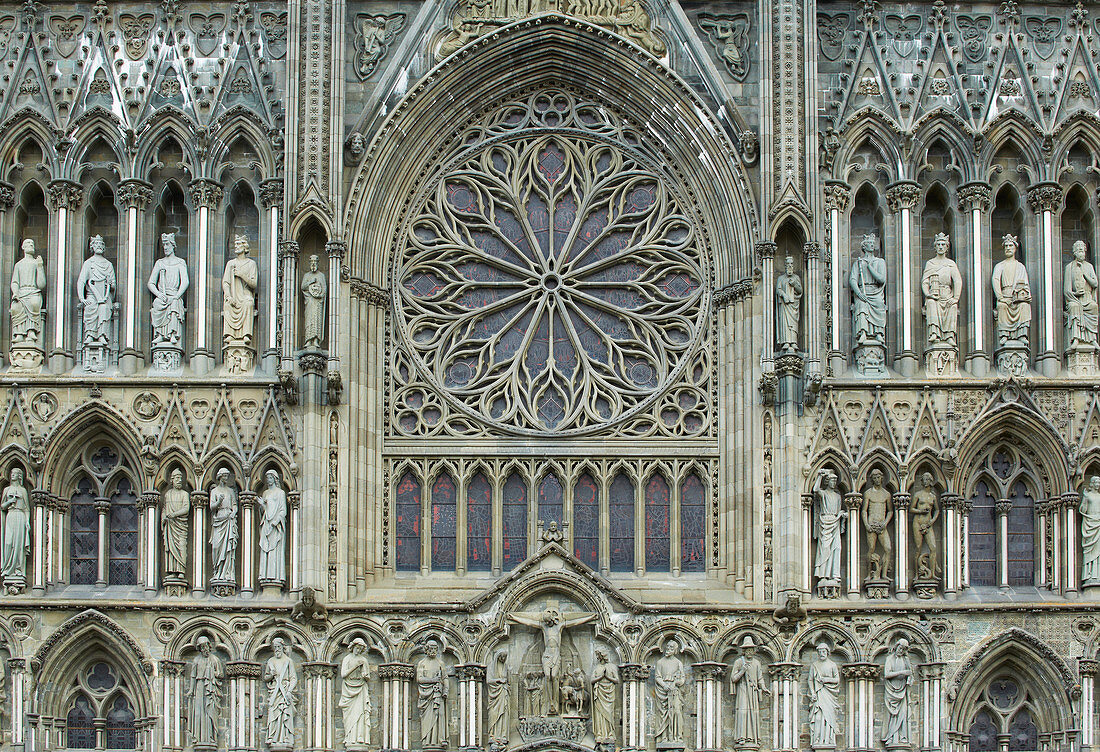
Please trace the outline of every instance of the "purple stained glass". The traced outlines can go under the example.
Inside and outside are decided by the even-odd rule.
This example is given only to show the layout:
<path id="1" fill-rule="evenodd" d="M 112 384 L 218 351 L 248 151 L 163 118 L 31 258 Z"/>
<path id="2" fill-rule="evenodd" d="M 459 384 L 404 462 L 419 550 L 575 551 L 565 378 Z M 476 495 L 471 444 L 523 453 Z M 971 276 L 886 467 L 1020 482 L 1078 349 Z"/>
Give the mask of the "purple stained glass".
<path id="1" fill-rule="evenodd" d="M 470 481 L 467 487 L 467 570 L 472 571 L 489 571 L 491 567 L 491 550 L 492 534 L 491 530 L 492 510 L 492 487 L 485 475 L 479 472 Z"/>
<path id="2" fill-rule="evenodd" d="M 447 473 L 442 473 L 435 480 L 432 486 L 431 509 L 431 555 L 432 569 L 438 571 L 454 570 L 456 564 L 457 489 L 451 477 Z"/>
<path id="3" fill-rule="evenodd" d="M 610 548 L 610 571 L 625 572 L 633 571 L 635 567 L 635 490 L 632 481 L 624 474 L 617 474 L 610 487 L 609 510 Z"/>
<path id="4" fill-rule="evenodd" d="M 508 477 L 503 488 L 503 533 L 502 537 L 503 553 L 503 570 L 510 571 L 527 558 L 528 510 L 527 485 L 519 475 L 514 473 Z"/>
<path id="5" fill-rule="evenodd" d="M 98 550 L 99 546 L 98 523 L 98 513 L 95 507 L 95 496 L 90 479 L 82 478 L 77 485 L 77 490 L 70 498 L 70 521 L 69 580 L 71 584 L 95 584 L 98 576 Z"/>
<path id="6" fill-rule="evenodd" d="M 680 521 L 681 533 L 681 569 L 685 572 L 703 572 L 706 567 L 705 544 L 705 527 L 706 511 L 704 486 L 698 475 L 692 474 L 686 478 L 681 487 Z"/>
<path id="7" fill-rule="evenodd" d="M 406 472 L 398 484 L 395 495 L 395 555 L 396 569 L 400 571 L 416 571 L 420 569 L 421 559 L 421 533 L 420 529 L 421 503 L 421 488 L 419 480 L 410 472 Z"/>
<path id="8" fill-rule="evenodd" d="M 593 568 L 598 567 L 599 559 L 599 492 L 597 484 L 591 476 L 586 473 L 575 482 L 573 498 L 573 530 L 574 552 L 578 559 Z"/>
<path id="9" fill-rule="evenodd" d="M 975 586 L 993 586 L 997 584 L 996 512 L 995 507 L 995 500 L 984 480 L 977 483 L 971 500 L 973 505 L 969 517 L 969 565 L 970 585 Z"/>
<path id="10" fill-rule="evenodd" d="M 540 482 L 538 492 L 538 519 L 549 529 L 551 522 L 556 522 L 558 529 L 562 529 L 564 509 L 564 497 L 563 486 L 556 476 L 548 473 Z"/>
<path id="11" fill-rule="evenodd" d="M 136 585 L 138 573 L 138 546 L 140 517 L 137 505 L 137 498 L 128 479 L 123 478 L 119 483 L 115 492 L 111 497 L 108 524 L 109 531 L 108 540 L 108 584 L 113 585 Z"/>
<path id="12" fill-rule="evenodd" d="M 670 571 L 670 489 L 666 480 L 659 474 L 654 474 L 645 485 L 645 518 L 646 538 L 645 555 L 646 569 L 650 571 Z"/>
<path id="13" fill-rule="evenodd" d="M 1008 581 L 1010 586 L 1029 586 L 1035 584 L 1036 563 L 1035 558 L 1035 523 L 1034 500 L 1022 481 L 1017 481 L 1012 488 L 1009 497 L 1013 503 L 1008 516 Z"/>

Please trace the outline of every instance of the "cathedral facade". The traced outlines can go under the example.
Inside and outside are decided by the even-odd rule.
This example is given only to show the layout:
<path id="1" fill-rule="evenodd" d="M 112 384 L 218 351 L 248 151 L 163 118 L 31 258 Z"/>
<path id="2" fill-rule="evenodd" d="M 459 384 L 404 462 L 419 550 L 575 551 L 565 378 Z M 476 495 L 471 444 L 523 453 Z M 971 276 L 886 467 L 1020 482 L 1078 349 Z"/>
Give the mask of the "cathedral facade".
<path id="1" fill-rule="evenodd" d="M 1100 282 L 1100 8 L 1089 2 L 826 0 L 202 0 L 46 2 L 0 2 L 0 280 L 0 636 L 0 746 L 34 752 L 76 749 L 211 752 L 450 750 L 607 752 L 764 751 L 1081 752 L 1100 748 L 1096 685 L 1100 656 Z"/>

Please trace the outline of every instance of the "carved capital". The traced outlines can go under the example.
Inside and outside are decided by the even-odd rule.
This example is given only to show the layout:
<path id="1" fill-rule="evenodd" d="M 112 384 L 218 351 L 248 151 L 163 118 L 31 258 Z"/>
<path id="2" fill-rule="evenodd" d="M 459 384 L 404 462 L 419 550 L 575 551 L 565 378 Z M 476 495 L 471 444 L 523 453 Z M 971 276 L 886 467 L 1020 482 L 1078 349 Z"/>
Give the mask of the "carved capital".
<path id="1" fill-rule="evenodd" d="M 190 495 L 190 504 L 193 509 L 204 508 L 209 508 L 209 493 L 201 491 L 193 491 Z"/>
<path id="2" fill-rule="evenodd" d="M 1029 187 L 1027 191 L 1027 200 L 1033 211 L 1039 213 L 1046 211 L 1055 211 L 1061 204 L 1064 190 L 1057 183 L 1049 182 L 1043 182 Z"/>
<path id="3" fill-rule="evenodd" d="M 631 681 L 643 682 L 647 680 L 651 672 L 650 666 L 643 664 L 623 664 L 620 668 L 620 673 L 624 682 Z"/>
<path id="4" fill-rule="evenodd" d="M 998 516 L 1007 516 L 1012 509 L 1013 503 L 1011 499 L 998 499 L 995 503 L 996 512 Z"/>
<path id="5" fill-rule="evenodd" d="M 455 674 L 457 679 L 462 680 L 467 680 L 484 681 L 486 677 L 486 667 L 479 664 L 464 664 L 455 666 Z"/>
<path id="6" fill-rule="evenodd" d="M 962 511 L 962 497 L 957 494 L 949 492 L 944 492 L 940 498 L 941 504 L 945 510 L 948 509 L 953 509 L 957 511 Z"/>
<path id="7" fill-rule="evenodd" d="M 846 508 L 850 510 L 854 509 L 858 510 L 862 503 L 863 497 L 862 493 L 856 492 L 852 492 L 844 495 L 843 500 Z"/>
<path id="8" fill-rule="evenodd" d="M 188 187 L 193 205 L 197 208 L 202 207 L 217 208 L 222 200 L 223 192 L 222 186 L 218 183 L 210 179 L 201 178 L 191 182 Z"/>
<path id="9" fill-rule="evenodd" d="M 11 208 L 15 202 L 15 191 L 14 186 L 4 181 L 0 181 L 0 210 L 5 210 Z"/>
<path id="10" fill-rule="evenodd" d="M 1076 492 L 1069 492 L 1061 495 L 1061 502 L 1063 507 L 1077 511 L 1079 510 L 1081 501 L 1081 494 Z"/>
<path id="11" fill-rule="evenodd" d="M 892 212 L 897 213 L 904 209 L 912 209 L 919 201 L 921 193 L 919 185 L 915 181 L 903 180 L 891 184 L 886 191 L 886 197 L 889 208 Z"/>
<path id="12" fill-rule="evenodd" d="M 302 665 L 303 672 L 307 678 L 327 678 L 334 677 L 336 672 L 336 665 L 331 663 L 323 662 L 304 662 Z"/>
<path id="13" fill-rule="evenodd" d="M 262 677 L 262 667 L 260 663 L 248 661 L 228 661 L 225 665 L 225 676 L 228 678 L 235 678 L 258 679 Z"/>
<path id="14" fill-rule="evenodd" d="M 804 359 L 801 355 L 794 353 L 789 353 L 780 355 L 776 358 L 776 371 L 779 377 L 792 376 L 801 376 L 804 368 Z"/>
<path id="15" fill-rule="evenodd" d="M 52 210 L 57 211 L 64 208 L 70 211 L 76 210 L 82 202 L 84 191 L 80 184 L 69 180 L 54 180 L 49 183 L 47 187 L 48 202 Z"/>
<path id="16" fill-rule="evenodd" d="M 180 661 L 166 659 L 162 659 L 159 663 L 160 669 L 162 674 L 167 677 L 178 677 L 183 675 L 185 670 L 185 666 L 184 662 Z"/>
<path id="17" fill-rule="evenodd" d="M 959 187 L 956 192 L 957 199 L 961 209 L 968 212 L 977 209 L 984 212 L 988 210 L 991 202 L 991 186 L 985 182 L 970 182 Z"/>
<path id="18" fill-rule="evenodd" d="M 865 679 L 868 680 L 874 680 L 878 678 L 881 668 L 878 664 L 870 663 L 861 662 L 845 664 L 841 668 L 841 673 L 844 678 L 851 680 Z"/>
<path id="19" fill-rule="evenodd" d="M 760 241 L 755 244 L 755 250 L 758 264 L 762 264 L 764 260 L 770 260 L 774 258 L 777 247 L 776 243 L 769 241 Z"/>
<path id="20" fill-rule="evenodd" d="M 110 511 L 111 504 L 110 499 L 101 497 L 94 500 L 94 506 L 98 514 L 105 515 Z"/>
<path id="21" fill-rule="evenodd" d="M 769 665 L 769 669 L 772 677 L 778 680 L 796 681 L 799 679 L 803 666 L 796 662 L 777 662 Z"/>
<path id="22" fill-rule="evenodd" d="M 1095 677 L 1100 669 L 1100 662 L 1094 659 L 1082 658 L 1078 658 L 1078 669 L 1081 676 Z"/>
<path id="23" fill-rule="evenodd" d="M 287 494 L 288 504 L 291 510 L 299 509 L 301 505 L 301 491 L 292 491 Z"/>
<path id="24" fill-rule="evenodd" d="M 31 502 L 35 506 L 41 506 L 51 508 L 55 506 L 52 495 L 48 491 L 41 489 L 33 489 L 30 493 Z"/>
<path id="25" fill-rule="evenodd" d="M 284 240 L 279 243 L 279 260 L 294 259 L 298 259 L 300 255 L 300 247 L 298 241 L 288 240 Z"/>
<path id="26" fill-rule="evenodd" d="M 932 661 L 934 662 L 923 663 L 918 665 L 918 673 L 922 679 L 933 679 L 942 678 L 944 674 L 946 664 L 941 661 Z"/>
<path id="27" fill-rule="evenodd" d="M 151 202 L 154 194 L 151 185 L 141 180 L 132 179 L 123 181 L 119 184 L 117 197 L 121 205 L 126 208 L 136 208 L 140 210 L 145 210 Z"/>
<path id="28" fill-rule="evenodd" d="M 726 663 L 706 661 L 692 664 L 694 674 L 698 679 L 719 681 L 723 679 L 727 669 Z"/>
<path id="29" fill-rule="evenodd" d="M 819 243 L 815 241 L 810 241 L 803 244 L 803 254 L 806 260 L 818 260 L 821 256 L 821 248 Z"/>
<path id="30" fill-rule="evenodd" d="M 843 212 L 847 207 L 851 196 L 851 189 L 849 185 L 841 181 L 830 180 L 825 183 L 824 191 L 825 197 L 825 208 L 830 211 L 836 209 Z"/>
<path id="31" fill-rule="evenodd" d="M 801 507 L 805 510 L 811 509 L 813 504 L 814 497 L 812 493 L 806 493 L 801 495 Z"/>
<path id="32" fill-rule="evenodd" d="M 258 495 L 251 491 L 244 490 L 240 492 L 238 496 L 238 503 L 243 508 L 256 508 Z"/>
<path id="33" fill-rule="evenodd" d="M 160 492 L 155 490 L 143 492 L 140 497 L 140 507 L 147 509 L 154 509 L 159 507 L 161 496 Z"/>
<path id="34" fill-rule="evenodd" d="M 346 254 L 347 244 L 342 241 L 327 241 L 325 248 L 326 252 L 330 259 L 335 259 L 342 261 Z"/>
<path id="35" fill-rule="evenodd" d="M 415 678 L 415 668 L 410 664 L 393 662 L 380 665 L 377 672 L 379 680 L 383 681 L 392 680 L 413 681 Z"/>
<path id="36" fill-rule="evenodd" d="M 265 209 L 269 209 L 273 207 L 280 207 L 283 201 L 284 195 L 284 184 L 282 179 L 277 178 L 265 180 L 259 185 L 259 195 L 261 206 Z"/>
<path id="37" fill-rule="evenodd" d="M 9 658 L 7 661 L 9 668 L 12 673 L 24 673 L 27 669 L 27 659 L 21 658 Z"/>
<path id="38" fill-rule="evenodd" d="M 892 495 L 892 500 L 895 508 L 899 510 L 903 509 L 908 510 L 912 496 L 908 493 L 899 492 Z"/>
<path id="39" fill-rule="evenodd" d="M 382 308 L 386 307 L 389 301 L 389 296 L 387 291 L 383 288 L 368 282 L 362 281 L 358 291 L 359 298 L 376 307 Z"/>

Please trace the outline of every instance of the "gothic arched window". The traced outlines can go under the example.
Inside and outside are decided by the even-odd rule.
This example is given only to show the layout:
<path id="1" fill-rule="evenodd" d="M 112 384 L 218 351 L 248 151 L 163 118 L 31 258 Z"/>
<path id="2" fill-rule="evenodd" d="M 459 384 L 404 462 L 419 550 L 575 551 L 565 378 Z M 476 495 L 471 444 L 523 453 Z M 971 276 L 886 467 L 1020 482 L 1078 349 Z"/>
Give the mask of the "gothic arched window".
<path id="1" fill-rule="evenodd" d="M 645 486 L 645 564 L 647 571 L 668 571 L 670 564 L 670 517 L 671 495 L 668 483 L 662 475 L 656 473 L 650 477 Z"/>
<path id="2" fill-rule="evenodd" d="M 1005 443 L 992 445 L 980 455 L 970 488 L 971 509 L 968 522 L 969 575 L 971 585 L 978 586 L 1004 585 L 1018 587 L 1036 585 L 1036 491 L 1037 474 L 1033 463 L 1026 453 L 1016 446 Z M 1006 517 L 1007 537 L 1002 540 L 1000 518 Z"/>
<path id="3" fill-rule="evenodd" d="M 73 694 L 66 717 L 67 748 L 74 749 L 132 750 L 137 748 L 137 726 L 133 700 L 128 687 L 115 666 L 107 657 L 98 654 L 87 660 L 77 672 L 73 682 Z"/>
<path id="4" fill-rule="evenodd" d="M 493 489 L 487 477 L 483 472 L 477 472 L 467 484 L 467 568 L 471 572 L 491 570 L 492 559 L 492 507 Z"/>
<path id="5" fill-rule="evenodd" d="M 94 723 L 94 716 L 90 699 L 82 693 L 75 697 L 66 719 L 67 746 L 72 749 L 96 749 L 96 731 Z"/>
<path id="6" fill-rule="evenodd" d="M 95 487 L 91 478 L 84 476 L 77 482 L 75 490 L 69 501 L 70 527 L 70 548 L 69 552 L 70 566 L 70 583 L 75 584 L 91 585 L 96 583 L 98 575 L 99 531 L 96 504 Z"/>
<path id="7" fill-rule="evenodd" d="M 406 471 L 398 484 L 395 496 L 395 516 L 396 530 L 395 547 L 396 568 L 400 571 L 419 571 L 421 564 L 421 538 L 420 534 L 421 498 L 421 488 L 419 480 L 411 471 Z"/>
<path id="8" fill-rule="evenodd" d="M 585 473 L 576 481 L 573 491 L 573 517 L 574 525 L 573 536 L 574 554 L 583 562 L 593 568 L 598 568 L 599 561 L 599 489 L 591 475 Z"/>
<path id="9" fill-rule="evenodd" d="M 450 475 L 444 472 L 437 476 L 432 486 L 431 507 L 431 556 L 432 568 L 438 571 L 454 570 L 456 562 L 457 489 Z"/>
<path id="10" fill-rule="evenodd" d="M 70 497 L 69 523 L 70 531 L 69 560 L 70 584 L 129 585 L 138 585 L 140 512 L 138 505 L 138 493 L 131 479 L 130 471 L 118 452 L 109 444 L 92 442 L 84 450 L 75 473 L 74 491 Z M 101 541 L 100 534 L 106 532 L 106 541 Z"/>
<path id="11" fill-rule="evenodd" d="M 617 572 L 632 572 L 635 567 L 635 490 L 633 482 L 625 473 L 620 472 L 615 477 L 611 485 L 609 504 L 610 546 L 610 570 Z"/>
<path id="12" fill-rule="evenodd" d="M 1014 676 L 1002 675 L 990 681 L 983 693 L 981 706 L 975 714 L 969 729 L 969 752 L 998 752 L 1001 748 L 998 737 L 1008 736 L 1008 752 L 1036 752 L 1039 748 L 1039 730 L 1033 720 L 1035 716 L 1028 688 Z"/>

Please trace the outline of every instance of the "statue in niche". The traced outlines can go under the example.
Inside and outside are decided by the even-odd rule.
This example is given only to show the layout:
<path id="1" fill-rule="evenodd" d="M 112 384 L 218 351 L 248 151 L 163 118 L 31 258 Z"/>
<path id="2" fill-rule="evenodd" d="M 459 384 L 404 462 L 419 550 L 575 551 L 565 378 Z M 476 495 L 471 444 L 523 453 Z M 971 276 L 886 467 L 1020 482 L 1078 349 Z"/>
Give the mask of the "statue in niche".
<path id="1" fill-rule="evenodd" d="M 936 255 L 925 264 L 921 285 L 924 296 L 924 312 L 927 330 L 927 343 L 932 348 L 939 347 L 957 349 L 958 307 L 962 292 L 962 278 L 956 262 L 947 257 L 950 241 L 946 233 L 938 233 L 933 242 L 933 248 Z"/>
<path id="2" fill-rule="evenodd" d="M 217 483 L 210 493 L 212 566 L 212 583 L 231 585 L 236 582 L 236 551 L 238 543 L 237 511 L 238 507 L 238 498 L 236 489 L 232 482 L 230 470 L 223 467 L 217 471 L 216 479 Z"/>
<path id="3" fill-rule="evenodd" d="M 910 734 L 909 723 L 909 690 L 913 680 L 913 668 L 908 657 L 909 643 L 905 638 L 899 638 L 885 661 L 883 677 L 884 699 L 887 717 L 883 729 L 883 742 L 887 748 L 908 747 Z"/>
<path id="4" fill-rule="evenodd" d="M 169 488 L 163 493 L 162 522 L 166 573 L 171 577 L 182 578 L 185 573 L 187 558 L 190 503 L 190 495 L 184 487 L 184 478 L 181 470 L 177 468 L 170 473 Z"/>
<path id="5" fill-rule="evenodd" d="M 175 255 L 176 243 L 174 233 L 162 233 L 161 240 L 163 255 L 155 263 L 147 285 L 154 298 L 151 310 L 151 321 L 153 329 L 153 346 L 181 348 L 184 322 L 186 313 L 183 297 L 189 286 L 189 277 L 186 262 Z"/>
<path id="6" fill-rule="evenodd" d="M 303 311 L 303 327 L 304 347 L 308 350 L 320 350 L 324 341 L 325 325 L 325 314 L 327 287 L 325 276 L 319 269 L 318 255 L 310 255 L 309 260 L 309 269 L 303 277 L 301 287 L 304 302 Z"/>
<path id="7" fill-rule="evenodd" d="M 287 495 L 282 487 L 278 472 L 272 469 L 264 473 L 267 486 L 260 498 L 261 514 L 259 529 L 259 579 L 261 583 L 283 584 L 286 578 L 286 554 L 285 547 L 287 504 Z"/>
<path id="8" fill-rule="evenodd" d="M 734 702 L 734 716 L 733 729 L 734 741 L 739 744 L 757 744 L 761 741 L 760 724 L 761 715 L 760 708 L 762 696 L 771 694 L 760 662 L 756 657 L 757 648 L 751 635 L 746 635 L 743 639 L 741 646 L 742 651 L 731 667 L 730 684 Z"/>
<path id="9" fill-rule="evenodd" d="M 342 713 L 345 749 L 364 748 L 370 743 L 371 713 L 371 704 L 368 685 L 369 664 L 365 654 L 368 644 L 360 637 L 355 637 L 349 645 L 349 651 L 341 661 L 340 674 L 342 685 L 338 706 Z"/>
<path id="10" fill-rule="evenodd" d="M 682 661 L 676 656 L 680 649 L 679 645 L 675 640 L 669 639 L 664 643 L 662 655 L 656 662 L 655 667 L 656 722 L 654 735 L 658 747 L 681 748 L 684 742 L 684 695 L 686 683 L 686 676 Z"/>
<path id="11" fill-rule="evenodd" d="M 934 480 L 930 471 L 921 474 L 921 488 L 912 495 L 910 508 L 913 530 L 914 551 L 916 556 L 917 580 L 933 580 L 939 572 L 938 547 L 934 527 L 940 513 L 939 500 L 934 485 Z"/>
<path id="12" fill-rule="evenodd" d="M 250 250 L 247 238 L 241 235 L 236 235 L 234 241 L 234 249 L 236 257 L 227 262 L 222 281 L 223 297 L 223 337 L 226 345 L 252 347 L 252 342 L 255 313 L 255 297 L 258 280 L 258 267 L 255 261 L 249 257 Z"/>
<path id="13" fill-rule="evenodd" d="M 8 592 L 12 594 L 20 592 L 24 589 L 26 582 L 26 564 L 31 542 L 30 531 L 30 513 L 29 494 L 24 485 L 24 474 L 21 468 L 15 467 L 10 471 L 9 483 L 5 488 L 0 499 L 3 515 L 2 573 L 5 586 Z"/>
<path id="14" fill-rule="evenodd" d="M 615 700 L 620 678 L 616 666 L 610 663 L 607 651 L 598 647 L 595 652 L 596 663 L 591 676 L 592 698 L 592 730 L 597 749 L 614 750 L 616 739 L 616 725 L 614 716 Z"/>
<path id="15" fill-rule="evenodd" d="M 421 746 L 425 749 L 442 749 L 447 747 L 447 689 L 446 666 L 439 654 L 440 648 L 439 643 L 430 639 L 424 646 L 425 657 L 420 660 L 416 668 L 416 679 L 418 687 L 418 701 L 417 706 L 420 712 Z"/>
<path id="16" fill-rule="evenodd" d="M 508 688 L 509 676 L 507 664 L 507 651 L 499 650 L 495 655 L 496 669 L 487 679 L 486 693 L 487 715 L 488 720 L 487 731 L 491 746 L 495 749 L 502 750 L 507 746 L 510 731 L 509 716 L 509 693 Z"/>
<path id="17" fill-rule="evenodd" d="M 1028 274 L 1025 266 L 1014 257 L 1019 246 L 1016 237 L 1010 234 L 1003 237 L 1004 259 L 995 265 L 992 275 L 992 283 L 996 306 L 996 330 L 998 347 L 1027 349 L 1029 342 L 1029 327 L 1031 319 L 1031 292 Z"/>
<path id="18" fill-rule="evenodd" d="M 815 503 L 813 527 L 813 537 L 817 544 L 814 565 L 814 574 L 818 581 L 819 587 L 838 587 L 840 583 L 841 569 L 841 538 L 845 525 L 845 518 L 841 494 L 837 489 L 837 475 L 828 469 L 820 471 L 813 489 Z"/>
<path id="19" fill-rule="evenodd" d="M 811 746 L 815 748 L 835 748 L 837 736 L 839 732 L 839 698 L 840 676 L 839 667 L 831 657 L 829 644 L 822 640 L 816 646 L 817 659 L 811 664 L 808 684 L 810 711 Z"/>
<path id="20" fill-rule="evenodd" d="M 544 712 L 542 695 L 544 682 L 542 672 L 531 670 L 523 676 L 523 688 L 524 692 L 523 699 L 523 717 L 529 717 L 543 716 Z"/>
<path id="21" fill-rule="evenodd" d="M 190 712 L 188 718 L 188 728 L 192 742 L 196 748 L 216 749 L 218 741 L 217 726 L 224 693 L 221 686 L 224 679 L 224 671 L 220 660 L 213 652 L 211 640 L 207 635 L 200 635 L 195 642 L 199 653 L 192 663 L 190 683 L 186 696 L 190 703 Z"/>
<path id="22" fill-rule="evenodd" d="M 36 254 L 34 241 L 30 238 L 23 240 L 21 247 L 24 255 L 14 266 L 11 281 L 12 298 L 10 311 L 12 328 L 11 343 L 13 347 L 20 346 L 41 349 L 41 335 L 44 327 L 43 296 L 46 285 L 46 278 L 42 256 Z"/>
<path id="23" fill-rule="evenodd" d="M 803 286 L 801 280 L 794 270 L 794 259 L 788 255 L 785 260 L 785 271 L 778 279 L 776 283 L 776 294 L 778 321 L 778 343 L 780 351 L 787 352 L 794 352 L 798 350 L 799 332 L 800 305 L 803 294 Z"/>
<path id="24" fill-rule="evenodd" d="M 1086 586 L 1100 586 L 1100 476 L 1093 475 L 1089 480 L 1087 487 L 1082 490 L 1079 511 L 1081 518 L 1082 572 L 1082 584 Z"/>
<path id="25" fill-rule="evenodd" d="M 1098 279 L 1094 266 L 1086 259 L 1087 247 L 1083 241 L 1077 240 L 1072 247 L 1074 258 L 1065 268 L 1064 279 L 1064 289 L 1066 324 L 1066 350 L 1086 350 L 1091 351 L 1097 349 L 1098 317 L 1099 311 L 1097 299 Z"/>
<path id="26" fill-rule="evenodd" d="M 83 343 L 85 347 L 93 346 L 108 347 L 110 338 L 109 326 L 115 311 L 116 273 L 113 265 L 105 256 L 106 246 L 102 236 L 96 235 L 89 240 L 91 254 L 82 265 L 77 284 L 77 294 L 82 307 Z"/>
<path id="27" fill-rule="evenodd" d="M 883 485 L 884 475 L 882 471 L 876 468 L 870 472 L 870 487 L 864 491 L 861 507 L 861 518 L 867 538 L 869 566 L 869 580 L 889 579 L 891 573 L 892 549 L 888 528 L 893 516 L 893 507 L 890 493 Z M 882 554 L 877 550 L 882 547 Z"/>
<path id="28" fill-rule="evenodd" d="M 273 654 L 266 662 L 263 677 L 268 689 L 267 706 L 267 741 L 269 749 L 289 751 L 294 748 L 295 726 L 294 708 L 295 704 L 294 694 L 298 683 L 298 677 L 293 661 L 289 655 L 286 641 L 281 637 L 275 637 L 272 641 Z"/>
<path id="29" fill-rule="evenodd" d="M 541 658 L 543 687 L 543 700 L 548 706 L 547 711 L 548 715 L 558 715 L 562 664 L 562 631 L 593 621 L 597 615 L 593 613 L 573 614 L 566 618 L 556 607 L 550 607 L 540 612 L 529 613 L 519 612 L 508 614 L 508 620 L 520 624 L 540 630 L 543 642 L 543 650 Z"/>
<path id="30" fill-rule="evenodd" d="M 852 295 L 852 322 L 854 343 L 857 350 L 869 347 L 877 351 L 880 358 L 884 359 L 883 351 L 886 343 L 886 289 L 887 272 L 885 260 L 875 255 L 878 242 L 876 234 L 864 235 L 861 245 L 862 255 L 853 260 L 848 282 Z"/>

